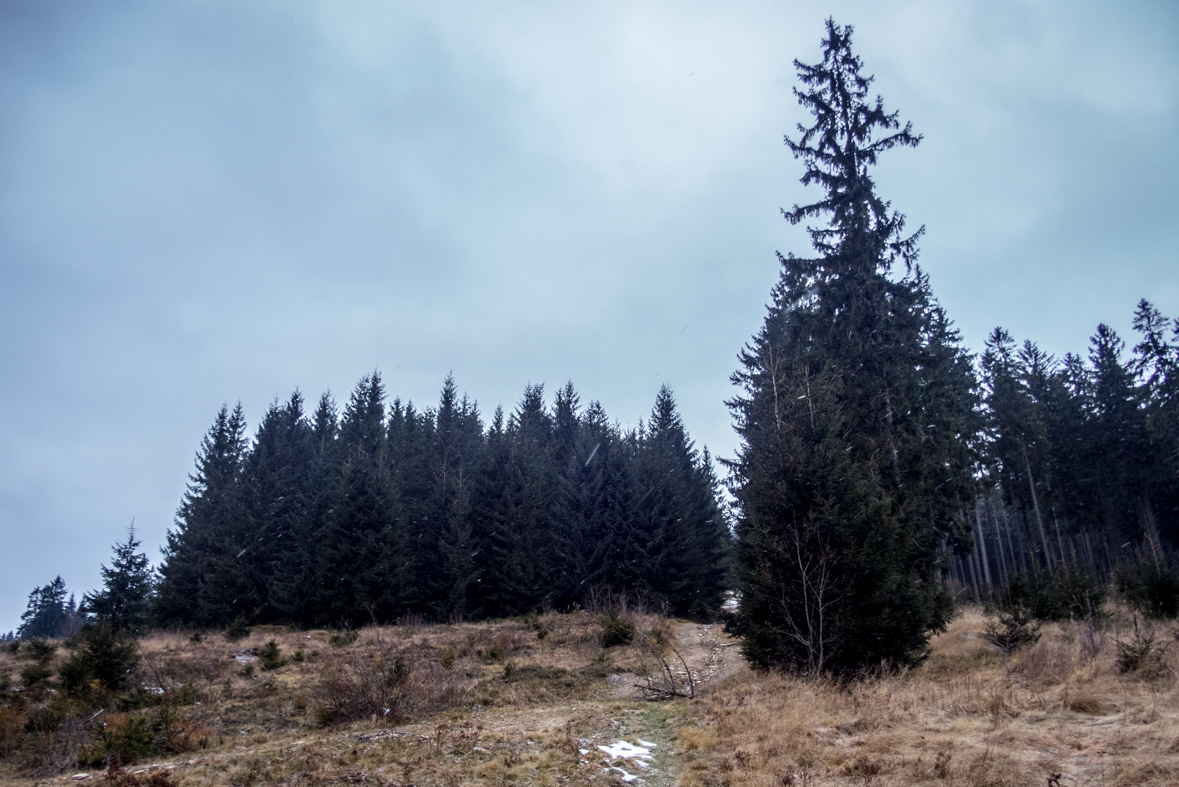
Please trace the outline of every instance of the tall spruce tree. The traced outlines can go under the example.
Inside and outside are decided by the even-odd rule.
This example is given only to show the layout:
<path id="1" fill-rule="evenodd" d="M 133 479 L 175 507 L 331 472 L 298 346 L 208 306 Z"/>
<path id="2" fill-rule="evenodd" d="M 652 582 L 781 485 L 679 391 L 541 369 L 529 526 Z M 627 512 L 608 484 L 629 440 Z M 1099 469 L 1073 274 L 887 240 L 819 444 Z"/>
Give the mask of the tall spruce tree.
<path id="1" fill-rule="evenodd" d="M 232 412 L 223 405 L 197 453 L 196 468 L 175 518 L 175 527 L 168 531 L 155 601 L 157 620 L 163 624 L 180 623 L 202 626 L 219 625 L 249 612 L 253 599 L 239 599 L 238 590 L 252 585 L 237 557 L 248 542 L 241 528 L 243 522 L 238 486 L 246 445 L 246 423 L 240 402 Z"/>
<path id="2" fill-rule="evenodd" d="M 471 515 L 474 473 L 482 446 L 482 426 L 476 405 L 466 396 L 458 397 L 453 377 L 448 375 L 444 383 L 436 419 L 433 450 L 434 489 L 431 529 L 437 533 L 430 538 L 437 550 L 437 556 L 430 561 L 434 571 L 419 573 L 419 577 L 428 577 L 431 591 L 427 606 L 429 612 L 439 619 L 464 619 L 472 605 L 471 593 L 479 573 L 475 561 L 474 527 Z"/>
<path id="3" fill-rule="evenodd" d="M 385 417 L 385 391 L 378 372 L 364 377 L 355 388 L 340 423 L 338 441 L 339 461 L 332 504 L 324 525 L 318 549 L 313 619 L 321 625 L 357 625 L 373 618 L 390 620 L 402 611 L 412 575 L 398 489 L 390 472 Z"/>
<path id="4" fill-rule="evenodd" d="M 138 551 L 141 543 L 136 539 L 134 525 L 129 528 L 126 541 L 117 543 L 113 547 L 114 556 L 110 567 L 102 566 L 103 588 L 95 593 L 84 595 L 81 607 L 83 612 L 96 618 L 113 629 L 125 631 L 134 635 L 145 631 L 149 622 L 153 576 L 146 553 Z"/>
<path id="5" fill-rule="evenodd" d="M 305 567 L 309 561 L 308 502 L 312 495 L 311 478 L 314 461 L 312 428 L 304 414 L 302 395 L 297 389 L 285 404 L 274 401 L 263 417 L 252 446 L 243 463 L 240 497 L 243 511 L 243 528 L 250 538 L 238 560 L 247 567 L 253 586 L 249 594 L 261 608 L 256 619 L 263 620 L 301 616 L 301 602 L 305 590 L 294 577 L 305 576 Z"/>
<path id="6" fill-rule="evenodd" d="M 852 29 L 828 20 L 822 62 L 811 66 L 795 61 L 803 88 L 794 92 L 815 121 L 786 143 L 806 167 L 802 183 L 823 188 L 822 200 L 783 212 L 792 224 L 819 217 L 827 223 L 808 228 L 817 258 L 781 257 L 782 270 L 764 326 L 740 355 L 742 367 L 732 378 L 744 391 L 730 403 L 743 444 L 730 466 L 737 511 L 736 570 L 742 597 L 733 627 L 743 638 L 744 653 L 756 665 L 844 673 L 875 664 L 908 665 L 923 657 L 930 632 L 945 625 L 951 610 L 937 558 L 944 544 L 969 539 L 960 511 L 971 495 L 976 384 L 970 359 L 915 261 L 917 234 L 905 235 L 903 217 L 876 193 L 870 170 L 881 153 L 897 146 L 916 146 L 921 138 L 867 95 L 871 82 L 851 48 Z M 902 276 L 891 271 L 898 260 L 906 266 Z"/>

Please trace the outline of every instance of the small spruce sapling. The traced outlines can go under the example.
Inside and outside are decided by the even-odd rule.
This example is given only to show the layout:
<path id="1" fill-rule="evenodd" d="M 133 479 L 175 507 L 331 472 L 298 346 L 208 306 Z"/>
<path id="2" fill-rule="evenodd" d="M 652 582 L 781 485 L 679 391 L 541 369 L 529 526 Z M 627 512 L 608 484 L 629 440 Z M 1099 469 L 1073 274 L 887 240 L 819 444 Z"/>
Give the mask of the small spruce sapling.
<path id="1" fill-rule="evenodd" d="M 983 636 L 985 640 L 995 646 L 1004 656 L 1005 669 L 1008 669 L 1008 655 L 1021 648 L 1035 644 L 1040 638 L 1039 626 L 1033 614 L 1026 607 L 1016 606 L 1009 611 L 999 611 L 996 620 L 990 620 L 986 623 Z"/>

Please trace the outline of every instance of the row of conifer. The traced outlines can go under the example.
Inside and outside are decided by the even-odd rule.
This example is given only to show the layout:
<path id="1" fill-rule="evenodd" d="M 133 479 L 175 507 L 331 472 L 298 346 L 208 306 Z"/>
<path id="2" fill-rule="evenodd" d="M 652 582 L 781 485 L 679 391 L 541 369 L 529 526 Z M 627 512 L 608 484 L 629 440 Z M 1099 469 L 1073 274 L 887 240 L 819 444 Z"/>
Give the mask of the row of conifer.
<path id="1" fill-rule="evenodd" d="M 249 622 L 278 621 L 306 626 L 351 624 L 416 615 L 438 620 L 515 615 L 548 608 L 567 609 L 596 593 L 623 592 L 678 614 L 706 615 L 720 608 L 730 536 L 708 451 L 697 452 L 685 429 L 669 388 L 660 389 L 650 420 L 629 431 L 612 422 L 597 401 L 582 409 L 572 384 L 565 385 L 547 407 L 542 386 L 529 386 L 512 414 L 498 408 L 486 426 L 474 401 L 459 396 L 452 377 L 445 381 L 437 408 L 418 409 L 395 398 L 390 405 L 377 372 L 360 380 L 340 416 L 327 393 L 309 414 L 299 393 L 270 407 L 250 440 L 241 406 L 222 408 L 199 450 L 195 470 L 168 537 L 155 596 L 155 621 L 164 625 L 216 626 L 240 617 Z"/>

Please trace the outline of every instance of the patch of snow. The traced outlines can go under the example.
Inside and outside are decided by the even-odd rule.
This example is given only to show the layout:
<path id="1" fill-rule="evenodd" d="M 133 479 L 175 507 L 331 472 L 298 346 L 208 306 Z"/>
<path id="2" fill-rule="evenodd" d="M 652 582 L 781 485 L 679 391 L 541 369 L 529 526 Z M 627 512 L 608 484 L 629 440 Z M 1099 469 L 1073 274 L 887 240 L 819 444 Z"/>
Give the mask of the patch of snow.
<path id="1" fill-rule="evenodd" d="M 648 761 L 652 759 L 650 748 L 654 748 L 654 745 L 641 741 L 642 746 L 637 746 L 624 741 L 620 740 L 608 746 L 597 746 L 600 750 L 604 752 L 612 759 L 629 759 L 644 768 L 648 767 Z"/>
<path id="2" fill-rule="evenodd" d="M 607 773 L 610 770 L 615 770 L 622 774 L 622 781 L 629 783 L 639 778 L 637 775 L 630 774 L 625 770 L 619 767 L 612 767 L 607 769 Z"/>

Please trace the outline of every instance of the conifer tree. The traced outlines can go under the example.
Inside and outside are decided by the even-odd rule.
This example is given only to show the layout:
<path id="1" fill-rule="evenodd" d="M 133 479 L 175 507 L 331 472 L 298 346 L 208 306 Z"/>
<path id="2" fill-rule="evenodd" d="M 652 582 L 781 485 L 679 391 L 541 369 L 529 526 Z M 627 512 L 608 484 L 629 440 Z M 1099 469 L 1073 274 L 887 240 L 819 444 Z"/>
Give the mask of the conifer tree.
<path id="1" fill-rule="evenodd" d="M 334 485 L 334 497 L 317 553 L 317 574 L 313 618 L 321 625 L 357 625 L 375 616 L 380 620 L 390 620 L 403 609 L 411 573 L 399 495 L 388 465 L 384 386 L 378 372 L 363 377 L 354 390 L 339 426 L 339 475 Z"/>
<path id="2" fill-rule="evenodd" d="M 43 587 L 36 587 L 30 594 L 26 610 L 21 617 L 22 622 L 16 633 L 16 638 L 20 640 L 51 638 L 61 636 L 71 617 L 72 598 L 67 604 L 66 596 L 67 590 L 62 578 L 58 575 L 54 580 Z"/>
<path id="3" fill-rule="evenodd" d="M 249 610 L 240 602 L 236 591 L 243 582 L 243 571 L 237 563 L 237 555 L 244 546 L 241 528 L 242 519 L 238 485 L 246 444 L 244 415 L 240 403 L 231 411 L 224 404 L 198 451 L 195 471 L 167 537 L 156 597 L 156 617 L 161 624 L 182 623 L 199 626 L 221 624 Z"/>
<path id="4" fill-rule="evenodd" d="M 808 228 L 817 258 L 781 257 L 782 270 L 764 326 L 741 354 L 742 369 L 733 376 L 744 393 L 730 403 L 743 444 L 731 467 L 737 515 L 736 569 L 742 595 L 734 629 L 743 637 L 745 654 L 756 665 L 847 672 L 883 662 L 903 666 L 922 658 L 930 632 L 943 627 L 951 610 L 937 561 L 942 545 L 968 539 L 960 511 L 972 492 L 975 381 L 970 359 L 915 261 L 917 236 L 904 234 L 904 218 L 876 193 L 870 170 L 881 153 L 897 146 L 916 146 L 921 138 L 867 95 L 871 82 L 851 48 L 851 29 L 828 20 L 822 61 L 812 66 L 795 61 L 803 87 L 794 93 L 815 120 L 786 143 L 806 167 L 802 182 L 821 186 L 821 200 L 783 213 L 793 223 L 821 217 L 827 223 Z M 891 271 L 897 261 L 905 263 L 903 276 Z"/>
<path id="5" fill-rule="evenodd" d="M 556 569 L 552 537 L 553 529 L 552 516 L 555 487 L 549 455 L 552 421 L 544 402 L 543 385 L 529 385 L 502 435 L 491 434 L 488 441 L 489 461 L 483 472 L 481 511 L 482 527 L 486 535 L 483 577 L 486 614 L 501 616 L 518 615 L 537 610 L 553 601 Z"/>
<path id="6" fill-rule="evenodd" d="M 1150 484 L 1153 490 L 1154 510 L 1162 537 L 1173 546 L 1179 546 L 1179 319 L 1169 320 L 1149 302 L 1142 300 L 1135 311 L 1134 326 L 1142 338 L 1134 349 L 1133 370 L 1141 382 L 1148 432 L 1154 448 L 1155 461 L 1150 474 Z"/>
<path id="7" fill-rule="evenodd" d="M 673 614 L 682 615 L 687 613 L 693 593 L 693 568 L 702 557 L 693 538 L 693 484 L 696 467 L 695 451 L 687 437 L 670 388 L 664 384 L 658 393 L 649 423 L 641 430 L 634 470 L 633 536 L 636 559 L 628 561 L 632 573 L 627 589 L 665 603 Z"/>
<path id="8" fill-rule="evenodd" d="M 478 573 L 475 563 L 474 527 L 471 517 L 473 476 L 482 446 L 482 426 L 476 405 L 464 395 L 459 399 L 453 377 L 448 375 L 444 383 L 435 424 L 433 453 L 434 483 L 429 541 L 437 550 L 436 557 L 429 562 L 429 570 L 420 572 L 418 583 L 429 588 L 428 612 L 440 619 L 464 619 L 472 602 L 469 597 Z"/>
<path id="9" fill-rule="evenodd" d="M 126 541 L 117 543 L 113 547 L 113 558 L 110 568 L 102 565 L 103 589 L 94 593 L 84 595 L 81 607 L 83 613 L 91 616 L 115 630 L 123 630 L 133 635 L 143 633 L 148 628 L 153 582 L 153 576 L 146 553 L 137 551 L 141 544 L 136 538 L 133 523 L 129 529 Z"/>
<path id="10" fill-rule="evenodd" d="M 332 503 L 338 469 L 335 463 L 336 410 L 329 391 L 322 395 L 312 416 L 308 419 L 303 412 L 301 395 L 296 391 L 285 406 L 272 410 L 262 423 L 271 425 L 265 437 L 261 428 L 257 444 L 268 445 L 266 465 L 278 464 L 282 470 L 272 471 L 269 494 L 260 497 L 269 503 L 259 510 L 270 526 L 263 524 L 259 531 L 262 541 L 258 548 L 265 558 L 267 612 L 278 619 L 300 624 L 309 624 L 310 605 L 314 596 L 314 586 L 322 526 Z"/>
<path id="11" fill-rule="evenodd" d="M 1093 377 L 1093 427 L 1091 431 L 1106 524 L 1112 543 L 1120 543 L 1124 537 L 1136 540 L 1142 535 L 1154 540 L 1155 522 L 1149 484 L 1151 470 L 1155 463 L 1154 451 L 1147 431 L 1146 413 L 1142 406 L 1132 370 L 1122 359 L 1124 343 L 1111 328 L 1101 323 L 1092 339 L 1089 356 Z"/>
<path id="12" fill-rule="evenodd" d="M 558 568 L 557 607 L 562 608 L 585 602 L 589 593 L 595 589 L 622 588 L 625 582 L 617 569 L 620 558 L 619 542 L 629 526 L 630 458 L 621 435 L 598 402 L 591 402 L 582 414 L 578 412 L 578 396 L 570 382 L 559 392 L 555 403 L 554 466 L 558 480 L 554 517 L 553 546 Z"/>
<path id="13" fill-rule="evenodd" d="M 310 549 L 308 503 L 312 494 L 311 477 L 314 460 L 312 428 L 303 412 L 303 396 L 297 389 L 285 403 L 273 402 L 263 417 L 252 445 L 243 463 L 239 497 L 242 510 L 243 534 L 247 540 L 237 558 L 252 586 L 246 592 L 257 609 L 256 620 L 268 620 L 278 617 L 299 618 L 302 614 L 301 598 L 307 587 L 295 577 L 304 578 Z"/>

